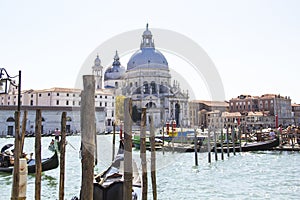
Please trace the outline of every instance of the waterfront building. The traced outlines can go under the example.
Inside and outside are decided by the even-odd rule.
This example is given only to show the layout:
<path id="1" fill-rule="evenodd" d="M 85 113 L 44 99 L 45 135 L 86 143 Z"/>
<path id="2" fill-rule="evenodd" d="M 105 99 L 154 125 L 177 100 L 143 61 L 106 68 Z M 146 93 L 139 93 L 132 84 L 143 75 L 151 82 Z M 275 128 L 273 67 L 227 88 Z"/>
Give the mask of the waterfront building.
<path id="1" fill-rule="evenodd" d="M 300 104 L 294 104 L 296 103 L 292 104 L 292 110 L 293 114 L 292 116 L 294 119 L 294 123 L 292 123 L 296 126 L 300 126 Z"/>
<path id="2" fill-rule="evenodd" d="M 41 108 L 43 120 L 42 125 L 44 133 L 53 132 L 56 128 L 60 129 L 61 123 L 61 116 L 62 112 L 67 112 L 67 132 L 78 132 L 81 130 L 80 123 L 80 111 L 81 91 L 80 89 L 64 88 L 50 88 L 52 89 L 34 90 L 25 90 L 21 92 L 21 111 L 28 110 L 28 117 L 26 129 L 27 132 L 34 132 L 35 122 L 35 110 Z M 114 97 L 111 93 L 97 89 L 95 92 L 96 127 L 96 132 L 101 133 L 107 131 L 112 130 L 112 122 L 114 114 Z M 15 91 L 11 91 L 7 94 L 0 94 L 0 135 L 14 135 L 14 113 L 17 108 L 17 95 Z"/>
<path id="3" fill-rule="evenodd" d="M 262 112 L 261 124 L 265 124 L 266 126 L 271 123 L 271 127 L 275 127 L 275 117 L 278 116 L 278 123 L 288 127 L 289 124 L 293 124 L 292 110 L 291 101 L 290 97 L 272 94 L 265 94 L 261 96 L 241 95 L 236 98 L 232 98 L 229 102 L 229 112 L 239 112 L 243 115 L 247 115 L 247 113 L 251 112 L 255 113 L 256 112 Z M 267 124 L 262 122 L 268 122 Z"/>
<path id="4" fill-rule="evenodd" d="M 212 116 L 217 117 L 215 116 L 221 117 L 222 112 L 225 112 L 229 110 L 228 105 L 229 107 L 228 102 L 224 101 L 217 101 L 199 100 L 193 100 L 189 102 L 189 109 L 191 124 L 199 127 L 204 126 L 206 129 L 212 120 L 208 119 Z"/>

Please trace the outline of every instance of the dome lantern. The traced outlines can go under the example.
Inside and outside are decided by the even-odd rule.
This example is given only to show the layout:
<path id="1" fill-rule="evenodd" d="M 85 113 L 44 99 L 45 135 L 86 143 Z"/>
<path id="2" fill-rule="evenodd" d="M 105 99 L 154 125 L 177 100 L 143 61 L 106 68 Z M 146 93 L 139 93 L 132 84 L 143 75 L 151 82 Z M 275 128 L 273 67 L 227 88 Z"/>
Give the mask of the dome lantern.
<path id="1" fill-rule="evenodd" d="M 154 48 L 154 41 L 152 39 L 152 34 L 150 30 L 148 28 L 148 24 L 147 22 L 146 29 L 143 33 L 142 37 L 143 37 L 140 48 L 142 49 L 143 48 Z"/>
<path id="2" fill-rule="evenodd" d="M 146 26 L 146 30 L 143 32 L 142 39 L 140 47 L 140 50 L 137 51 L 132 55 L 127 64 L 127 70 L 140 69 L 145 68 L 150 69 L 169 70 L 168 63 L 166 59 L 162 53 L 158 50 L 155 49 L 154 45 L 154 41 L 152 38 L 152 34 L 148 27 L 148 23 Z"/>

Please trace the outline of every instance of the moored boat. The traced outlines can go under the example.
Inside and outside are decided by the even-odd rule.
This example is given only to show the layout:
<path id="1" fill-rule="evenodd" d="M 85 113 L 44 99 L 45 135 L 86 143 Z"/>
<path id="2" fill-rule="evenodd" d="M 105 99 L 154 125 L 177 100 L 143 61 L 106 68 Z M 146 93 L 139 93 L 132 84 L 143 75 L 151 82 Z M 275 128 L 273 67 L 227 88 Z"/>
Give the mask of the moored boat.
<path id="1" fill-rule="evenodd" d="M 102 200 L 123 200 L 123 194 L 124 176 L 123 178 L 124 173 L 123 168 L 124 170 L 124 146 L 121 140 L 118 153 L 109 168 L 103 172 L 95 176 L 94 182 L 94 186 L 93 199 Z M 136 200 L 141 199 L 141 183 L 137 167 L 135 162 L 133 162 L 133 178 L 132 182 L 133 188 L 132 195 L 132 199 Z"/>
<path id="2" fill-rule="evenodd" d="M 42 171 L 46 171 L 54 169 L 58 167 L 59 166 L 59 162 L 57 152 L 55 152 L 53 156 L 49 158 L 42 159 Z M 12 173 L 14 167 L 10 162 L 10 156 L 2 154 L 1 156 L 0 165 L 0 172 L 11 173 Z M 35 167 L 36 167 L 35 163 L 35 159 L 28 159 L 27 164 L 28 169 L 28 173 L 35 173 Z"/>
<path id="3" fill-rule="evenodd" d="M 132 141 L 132 143 L 136 149 L 140 149 L 140 136 L 138 135 L 134 135 Z M 163 141 L 161 139 L 157 138 L 155 138 L 155 148 L 156 150 L 161 149 L 162 145 L 163 145 Z M 150 148 L 151 150 L 150 145 L 151 147 L 149 137 L 146 137 L 146 149 L 150 150 Z"/>
<path id="4" fill-rule="evenodd" d="M 236 152 L 239 152 L 241 150 L 242 152 L 253 151 L 258 151 L 271 150 L 275 147 L 279 146 L 279 139 L 277 138 L 275 139 L 273 139 L 265 141 L 257 142 L 245 143 L 240 146 L 239 144 L 237 145 L 233 148 L 233 146 L 229 146 L 229 152 L 233 152 L 234 148 Z M 227 147 L 225 142 L 223 145 L 223 152 L 227 152 Z M 217 147 L 217 152 L 222 152 L 221 147 Z M 214 147 L 213 146 L 212 151 L 214 151 Z"/>

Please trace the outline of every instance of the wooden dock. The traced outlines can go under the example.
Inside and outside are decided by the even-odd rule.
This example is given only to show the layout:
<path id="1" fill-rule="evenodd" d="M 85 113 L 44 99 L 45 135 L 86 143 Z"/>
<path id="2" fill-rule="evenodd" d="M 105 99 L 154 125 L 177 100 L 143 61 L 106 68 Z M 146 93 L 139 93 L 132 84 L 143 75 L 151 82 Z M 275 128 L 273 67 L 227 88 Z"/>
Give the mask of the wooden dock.
<path id="1" fill-rule="evenodd" d="M 293 145 L 293 146 L 290 144 L 283 144 L 285 145 L 275 147 L 269 150 L 284 151 L 300 151 L 300 145 L 298 144 Z"/>

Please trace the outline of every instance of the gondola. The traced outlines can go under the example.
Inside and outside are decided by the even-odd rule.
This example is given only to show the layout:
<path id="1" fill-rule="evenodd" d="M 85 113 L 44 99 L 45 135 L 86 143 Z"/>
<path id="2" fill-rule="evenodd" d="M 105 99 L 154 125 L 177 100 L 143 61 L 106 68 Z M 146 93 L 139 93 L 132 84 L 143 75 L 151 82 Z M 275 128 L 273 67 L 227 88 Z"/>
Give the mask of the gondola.
<path id="1" fill-rule="evenodd" d="M 121 140 L 118 152 L 114 160 L 108 169 L 101 173 L 95 176 L 94 182 L 94 186 L 93 199 L 102 200 L 123 200 L 123 189 L 124 179 L 123 175 L 124 159 L 124 146 Z M 141 183 L 136 164 L 133 161 L 133 179 L 132 183 L 133 185 L 133 189 L 132 193 L 133 197 L 132 199 L 136 200 L 141 199 Z"/>
<path id="2" fill-rule="evenodd" d="M 56 151 L 53 156 L 49 158 L 43 159 L 42 160 L 42 171 L 46 171 L 54 169 L 58 167 L 59 165 L 58 156 Z M 28 173 L 35 173 L 35 167 L 36 167 L 35 163 L 35 159 L 29 159 L 27 162 L 28 169 Z M 12 173 L 14 166 L 10 166 L 8 167 L 0 167 L 0 172 Z M 7 160 L 8 159 L 3 159 L 3 162 L 6 162 Z"/>
<path id="3" fill-rule="evenodd" d="M 240 147 L 240 145 L 236 145 L 235 147 L 235 151 L 238 152 L 241 150 L 242 152 L 253 151 L 258 151 L 271 150 L 275 147 L 279 146 L 279 139 L 274 139 L 268 140 L 266 141 L 246 143 Z M 227 148 L 226 143 L 223 143 L 223 152 L 227 152 Z M 229 152 L 233 152 L 233 146 L 230 146 L 229 148 Z M 217 147 L 217 152 L 221 152 L 221 147 Z M 212 152 L 214 152 L 214 146 L 212 149 Z"/>

